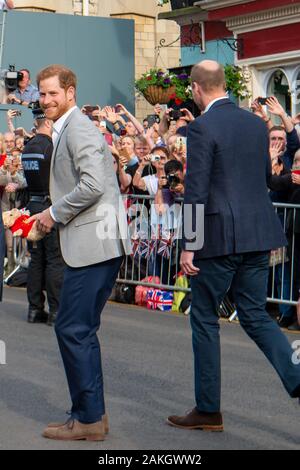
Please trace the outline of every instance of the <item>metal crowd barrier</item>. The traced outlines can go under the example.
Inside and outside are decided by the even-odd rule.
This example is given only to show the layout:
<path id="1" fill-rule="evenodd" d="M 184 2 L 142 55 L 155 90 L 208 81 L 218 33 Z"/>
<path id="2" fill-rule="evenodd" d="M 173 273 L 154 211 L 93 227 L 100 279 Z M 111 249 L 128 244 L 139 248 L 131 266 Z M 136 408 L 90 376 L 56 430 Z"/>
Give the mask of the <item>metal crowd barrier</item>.
<path id="1" fill-rule="evenodd" d="M 126 207 L 130 234 L 133 248 L 133 255 L 126 257 L 118 276 L 117 283 L 136 286 L 144 286 L 167 291 L 190 293 L 191 288 L 176 285 L 176 280 L 180 274 L 181 232 L 182 209 L 183 199 L 179 198 L 174 199 L 174 203 L 169 208 L 165 206 L 166 211 L 163 216 L 158 216 L 154 203 L 154 196 L 138 195 L 133 194 L 124 196 L 124 203 Z M 299 296 L 300 282 L 300 205 L 273 203 L 275 209 L 280 219 L 288 240 L 288 246 L 273 251 L 270 256 L 270 268 L 268 294 L 267 301 L 281 305 L 296 305 Z M 23 263 L 27 249 L 25 241 L 19 238 L 13 238 L 16 269 L 5 278 L 5 283 L 19 270 Z M 226 297 L 220 307 L 220 315 L 228 317 L 231 322 L 238 315 L 230 297 Z M 149 281 L 150 275 L 159 282 Z"/>
<path id="2" fill-rule="evenodd" d="M 268 302 L 291 305 L 296 305 L 299 296 L 300 280 L 300 205 L 277 203 L 273 203 L 275 209 L 281 221 L 288 240 L 288 246 L 284 249 L 282 248 L 277 250 L 277 253 L 271 253 L 271 273 L 270 277 L 271 283 L 271 290 Z M 276 270 L 280 272 L 276 279 Z"/>
<path id="3" fill-rule="evenodd" d="M 279 305 L 296 306 L 299 297 L 300 281 L 300 205 L 281 203 L 272 203 L 281 221 L 283 229 L 286 234 L 288 243 L 287 247 L 273 250 L 270 255 L 270 268 L 267 303 L 275 303 Z M 229 321 L 233 321 L 238 316 L 238 312 L 236 311 L 229 317 Z"/>
<path id="4" fill-rule="evenodd" d="M 22 268 L 20 267 L 26 266 L 26 262 L 27 244 L 26 240 L 19 237 L 14 237 L 13 240 L 13 250 L 15 265 L 15 267 L 12 272 L 9 273 L 3 280 L 4 284 L 7 284 L 12 277 Z"/>
<path id="5" fill-rule="evenodd" d="M 181 243 L 182 219 L 182 210 L 183 198 L 175 198 L 173 204 L 169 207 L 165 205 L 166 212 L 163 216 L 159 216 L 153 203 L 155 196 L 137 195 L 126 195 L 124 199 L 127 210 L 129 228 L 133 249 L 133 255 L 127 256 L 119 274 L 117 283 L 127 285 L 151 287 L 158 290 L 178 292 L 191 293 L 191 289 L 187 286 L 185 287 L 176 285 L 176 281 L 181 273 L 180 265 Z M 220 306 L 219 315 L 229 318 L 235 311 L 235 307 L 226 295 L 226 297 Z M 154 281 L 159 278 L 159 283 Z M 153 281 L 149 280 L 151 276 Z"/>
<path id="6" fill-rule="evenodd" d="M 129 285 L 152 287 L 158 289 L 185 292 L 190 292 L 190 287 L 180 287 L 175 284 L 180 271 L 180 263 L 181 243 L 179 238 L 181 226 L 181 219 L 182 199 L 176 199 L 174 203 L 179 206 L 176 213 L 178 217 L 176 228 L 172 227 L 172 218 L 167 227 L 163 227 L 163 221 L 158 216 L 153 218 L 153 212 L 155 208 L 153 204 L 154 197 L 141 195 L 129 195 L 125 198 L 133 248 L 133 255 L 127 257 L 116 282 Z M 270 268 L 268 293 L 267 302 L 289 305 L 296 305 L 298 298 L 295 294 L 295 286 L 300 285 L 300 205 L 273 203 L 288 239 L 288 247 L 275 250 L 270 254 Z M 233 303 L 226 297 L 220 308 L 220 315 L 228 317 L 231 322 L 238 314 Z M 155 276 L 159 277 L 159 283 L 142 281 L 150 276 Z M 295 248 L 299 256 L 299 267 L 297 258 L 295 261 Z M 138 218 L 137 214 L 145 213 L 145 217 Z M 169 240 L 164 237 L 164 233 L 169 233 Z M 299 237 L 296 231 L 299 230 Z M 153 228 L 153 219 L 155 223 Z M 144 238 L 139 236 L 143 234 Z"/>
<path id="7" fill-rule="evenodd" d="M 176 276 L 180 273 L 180 265 L 181 241 L 180 243 L 182 199 L 176 198 L 174 202 L 175 207 L 168 211 L 162 216 L 157 215 L 154 203 L 154 196 L 141 195 L 126 195 L 124 199 L 127 211 L 129 229 L 133 250 L 133 255 L 126 257 L 125 262 L 122 268 L 117 282 L 126 283 L 130 285 L 139 285 L 158 288 L 165 290 L 170 290 L 186 292 L 191 290 L 187 288 L 179 288 L 174 285 Z M 143 279 L 150 276 L 160 277 L 160 284 L 154 283 L 143 282 Z"/>

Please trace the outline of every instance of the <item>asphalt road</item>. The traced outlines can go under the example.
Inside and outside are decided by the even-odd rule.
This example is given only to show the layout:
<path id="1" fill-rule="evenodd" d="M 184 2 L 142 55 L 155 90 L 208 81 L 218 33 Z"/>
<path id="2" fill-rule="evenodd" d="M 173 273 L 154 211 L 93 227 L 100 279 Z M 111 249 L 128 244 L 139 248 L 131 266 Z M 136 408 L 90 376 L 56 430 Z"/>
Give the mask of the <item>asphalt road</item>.
<path id="1" fill-rule="evenodd" d="M 277 376 L 262 354 L 241 329 L 238 323 L 232 324 L 222 321 L 222 369 L 223 379 L 222 408 L 224 415 L 225 433 L 207 433 L 200 431 L 189 431 L 172 428 L 165 424 L 165 418 L 170 414 L 180 414 L 194 407 L 191 336 L 188 318 L 170 313 L 159 313 L 112 303 L 107 305 L 103 315 L 101 335 L 107 408 L 110 418 L 111 433 L 104 443 L 50 441 L 41 437 L 41 432 L 48 422 L 67 419 L 65 413 L 70 407 L 65 377 L 53 329 L 45 325 L 34 325 L 26 323 L 26 291 L 14 288 L 5 288 L 4 301 L 0 306 L 0 340 L 5 341 L 7 352 L 7 364 L 0 367 L 0 449 L 36 449 L 159 450 L 258 449 L 300 449 L 300 406 L 288 397 Z M 299 334 L 288 334 L 290 341 L 300 340 Z"/>

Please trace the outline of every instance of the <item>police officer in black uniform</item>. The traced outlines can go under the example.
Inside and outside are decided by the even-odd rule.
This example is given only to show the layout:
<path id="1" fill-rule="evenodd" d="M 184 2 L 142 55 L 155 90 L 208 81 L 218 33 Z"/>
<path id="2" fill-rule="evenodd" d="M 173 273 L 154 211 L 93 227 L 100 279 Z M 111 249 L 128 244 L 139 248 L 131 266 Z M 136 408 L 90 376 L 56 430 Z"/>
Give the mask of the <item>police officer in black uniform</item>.
<path id="1" fill-rule="evenodd" d="M 31 257 L 31 261 L 29 267 L 27 287 L 27 293 L 29 305 L 28 318 L 28 322 L 33 323 L 44 322 L 51 326 L 55 323 L 56 314 L 58 310 L 59 299 L 63 278 L 63 274 L 65 265 L 61 255 L 58 236 L 58 230 L 55 225 L 53 230 L 41 240 L 35 243 L 28 242 L 28 247 Z M 28 141 L 23 151 L 22 158 L 22 163 L 28 187 L 29 195 L 29 202 L 27 207 L 31 215 L 41 212 L 52 205 L 49 194 L 50 165 L 53 151 L 52 134 L 52 122 L 46 118 L 37 101 L 33 106 L 33 114 L 35 119 L 36 135 Z M 45 312 L 44 307 L 45 299 L 44 290 L 46 291 L 49 308 L 49 315 Z"/>

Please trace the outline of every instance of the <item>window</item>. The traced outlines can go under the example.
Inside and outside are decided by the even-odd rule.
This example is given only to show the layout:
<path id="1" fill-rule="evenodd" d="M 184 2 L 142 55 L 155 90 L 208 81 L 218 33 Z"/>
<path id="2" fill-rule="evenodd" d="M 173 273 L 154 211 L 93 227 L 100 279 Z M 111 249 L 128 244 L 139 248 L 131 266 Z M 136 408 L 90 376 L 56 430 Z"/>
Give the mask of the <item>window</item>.
<path id="1" fill-rule="evenodd" d="M 267 91 L 267 96 L 275 96 L 286 111 L 290 116 L 292 112 L 292 106 L 290 89 L 289 85 L 288 80 L 285 74 L 282 70 L 278 69 L 272 75 L 269 80 Z"/>

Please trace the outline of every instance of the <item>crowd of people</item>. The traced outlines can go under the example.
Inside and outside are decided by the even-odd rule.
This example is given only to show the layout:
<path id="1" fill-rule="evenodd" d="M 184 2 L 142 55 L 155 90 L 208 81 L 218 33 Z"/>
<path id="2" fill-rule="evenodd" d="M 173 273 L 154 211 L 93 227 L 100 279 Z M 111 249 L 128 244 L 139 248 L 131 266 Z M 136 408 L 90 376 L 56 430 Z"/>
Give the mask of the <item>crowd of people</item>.
<path id="1" fill-rule="evenodd" d="M 120 190 L 124 196 L 134 253 L 131 262 L 131 273 L 136 261 L 139 266 L 139 280 L 142 281 L 141 266 L 145 276 L 158 276 L 160 284 L 165 285 L 175 284 L 181 275 L 179 265 L 180 249 L 181 203 L 185 190 L 185 176 L 187 160 L 187 137 L 188 125 L 196 119 L 188 108 L 173 109 L 157 104 L 151 113 L 141 123 L 123 104 L 101 107 L 97 105 L 86 104 L 80 109 L 93 123 L 104 137 L 112 154 L 113 162 Z M 282 190 L 270 190 L 270 196 L 273 202 L 289 203 L 296 204 L 300 202 L 300 175 L 293 170 L 300 165 L 300 115 L 293 118 L 287 115 L 284 109 L 275 97 L 269 97 L 265 106 L 261 104 L 259 99 L 254 100 L 250 110 L 264 120 L 269 129 L 270 141 L 270 158 L 275 187 Z M 36 135 L 37 123 L 29 130 L 14 127 L 14 120 L 19 110 L 12 109 L 7 111 L 7 128 L 0 136 L 0 149 L 1 153 L 0 170 L 1 199 L 2 211 L 6 211 L 14 207 L 25 207 L 28 203 L 27 184 L 22 165 L 22 155 L 25 144 Z M 300 225 L 297 214 L 296 222 L 281 216 L 290 244 L 286 252 L 280 249 L 272 254 L 269 265 L 275 267 L 275 289 L 279 298 L 298 300 L 300 284 L 300 265 L 296 264 L 300 256 Z M 30 84 L 30 73 L 24 69 L 24 89 L 9 97 L 11 102 L 26 105 L 30 102 L 38 99 L 37 89 Z M 294 309 L 290 305 L 279 304 L 279 324 L 284 327 L 300 328 L 297 323 Z M 12 272 L 16 262 L 11 231 L 6 229 L 6 275 Z M 291 279 L 291 264 L 293 256 L 293 276 Z M 24 94 L 33 93 L 28 99 Z"/>

